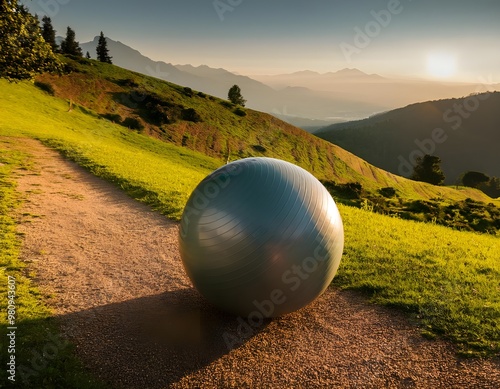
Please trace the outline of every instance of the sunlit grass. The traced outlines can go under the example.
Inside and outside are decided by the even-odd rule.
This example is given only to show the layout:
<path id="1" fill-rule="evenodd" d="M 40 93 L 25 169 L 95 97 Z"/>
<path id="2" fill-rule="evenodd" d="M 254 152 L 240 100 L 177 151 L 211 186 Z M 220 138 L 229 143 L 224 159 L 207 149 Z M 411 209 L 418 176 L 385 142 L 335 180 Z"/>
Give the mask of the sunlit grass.
<path id="1" fill-rule="evenodd" d="M 334 284 L 343 287 L 360 289 L 368 293 L 375 302 L 403 309 L 420 322 L 427 336 L 444 336 L 459 344 L 464 354 L 491 355 L 500 353 L 500 257 L 500 239 L 495 237 L 456 231 L 435 225 L 405 221 L 348 207 L 340 206 L 346 233 L 345 255 Z M 222 162 L 182 148 L 160 142 L 135 133 L 76 109 L 69 113 L 66 101 L 50 97 L 28 84 L 10 85 L 0 80 L 3 93 L 0 97 L 0 135 L 25 136 L 36 138 L 61 151 L 96 174 L 115 182 L 135 197 L 156 207 L 172 219 L 178 219 L 189 195 L 199 181 Z"/>
<path id="2" fill-rule="evenodd" d="M 150 203 L 172 219 L 179 219 L 189 194 L 200 180 L 223 163 L 192 151 L 137 134 L 122 127 L 84 113 L 77 108 L 69 113 L 66 101 L 51 98 L 27 83 L 23 83 L 13 86 L 0 79 L 0 86 L 5 86 L 4 93 L 0 98 L 0 135 L 27 136 L 35 138 L 59 150 L 69 157 L 96 174 L 114 182 L 136 198 Z"/>
<path id="3" fill-rule="evenodd" d="M 402 309 L 421 321 L 424 333 L 429 336 L 440 334 L 451 339 L 459 344 L 463 353 L 487 354 L 500 352 L 500 239 L 491 235 L 457 231 L 441 226 L 402 220 L 372 213 L 350 207 L 340 206 L 345 226 L 345 253 L 334 284 L 347 288 L 360 289 L 370 294 L 374 302 L 397 307 Z"/>

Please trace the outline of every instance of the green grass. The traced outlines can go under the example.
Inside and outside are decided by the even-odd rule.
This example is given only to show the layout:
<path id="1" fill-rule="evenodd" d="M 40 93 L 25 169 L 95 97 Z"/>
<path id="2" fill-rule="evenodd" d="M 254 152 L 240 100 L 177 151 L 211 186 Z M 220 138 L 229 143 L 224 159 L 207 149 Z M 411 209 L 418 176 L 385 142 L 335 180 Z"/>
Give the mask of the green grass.
<path id="1" fill-rule="evenodd" d="M 334 284 L 342 287 L 362 290 L 371 295 L 374 302 L 403 309 L 421 322 L 425 335 L 441 335 L 456 342 L 463 354 L 490 355 L 500 352 L 500 238 L 478 233 L 454 231 L 446 227 L 397 219 L 344 206 L 340 206 L 345 228 L 345 253 Z"/>
<path id="2" fill-rule="evenodd" d="M 341 206 L 346 232 L 345 256 L 335 282 L 339 286 L 363 290 L 369 293 L 376 302 L 400 308 L 408 312 L 422 324 L 424 333 L 429 336 L 442 336 L 457 342 L 463 354 L 480 355 L 492 355 L 500 353 L 500 315 L 499 264 L 500 240 L 496 237 L 456 231 L 443 227 L 392 218 L 353 208 Z M 190 150 L 161 142 L 125 129 L 78 108 L 68 113 L 67 102 L 49 96 L 26 83 L 10 85 L 0 79 L 0 135 L 27 136 L 37 138 L 58 149 L 96 174 L 115 182 L 137 198 L 155 206 L 173 219 L 178 219 L 188 196 L 197 183 L 210 171 L 222 164 L 221 160 L 210 158 Z M 419 183 L 410 190 L 421 190 L 433 196 L 441 190 L 444 198 L 450 188 L 437 189 Z"/>
<path id="3" fill-rule="evenodd" d="M 6 387 L 35 388 L 97 388 L 102 387 L 86 374 L 78 360 L 74 357 L 72 348 L 58 336 L 58 329 L 50 310 L 44 303 L 42 294 L 30 278 L 25 264 L 19 260 L 20 242 L 16 233 L 16 225 L 12 211 L 19 206 L 20 200 L 11 176 L 15 168 L 29 168 L 26 157 L 18 151 L 11 151 L 5 147 L 4 140 L 0 145 L 0 313 L 0 349 L 1 361 L 0 380 Z M 8 322 L 7 311 L 8 277 L 15 279 L 16 294 L 15 301 L 16 305 L 15 326 L 16 326 L 15 353 L 8 353 L 9 339 L 6 334 L 12 332 L 6 328 L 14 324 Z M 9 381 L 6 366 L 11 354 L 15 355 L 16 371 L 15 382 Z"/>
<path id="4" fill-rule="evenodd" d="M 0 98 L 0 135 L 21 136 L 33 137 L 58 150 L 94 173 L 115 183 L 134 197 L 150 204 L 174 220 L 179 219 L 188 196 L 197 184 L 210 172 L 220 166 L 222 162 L 184 148 L 162 142 L 136 133 L 102 119 L 92 116 L 77 108 L 69 113 L 66 101 L 51 98 L 28 83 L 12 85 L 0 79 L 0 86 L 3 92 Z"/>

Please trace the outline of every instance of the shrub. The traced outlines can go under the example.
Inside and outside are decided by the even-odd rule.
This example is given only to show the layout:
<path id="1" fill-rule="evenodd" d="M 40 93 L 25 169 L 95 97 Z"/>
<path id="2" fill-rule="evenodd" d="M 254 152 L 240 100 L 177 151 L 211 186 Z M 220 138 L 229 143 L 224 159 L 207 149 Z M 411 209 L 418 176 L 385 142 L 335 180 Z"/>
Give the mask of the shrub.
<path id="1" fill-rule="evenodd" d="M 262 153 L 264 153 L 268 150 L 263 146 L 259 145 L 251 145 L 252 149 L 256 151 Z"/>
<path id="2" fill-rule="evenodd" d="M 189 121 L 197 123 L 197 122 L 201 122 L 202 120 L 200 116 L 196 111 L 194 108 L 186 108 L 188 109 L 183 109 L 181 115 L 183 120 Z"/>
<path id="3" fill-rule="evenodd" d="M 245 117 L 247 114 L 245 110 L 239 107 L 238 107 L 232 112 L 235 114 L 241 117 Z"/>
<path id="4" fill-rule="evenodd" d="M 116 123 L 120 124 L 122 121 L 122 119 L 120 115 L 119 114 L 107 113 L 102 115 L 101 116 L 101 117 L 110 121 L 114 123 Z"/>
<path id="5" fill-rule="evenodd" d="M 435 211 L 439 209 L 439 205 L 436 204 L 429 201 L 419 200 L 415 200 L 408 204 L 406 210 L 415 213 L 433 214 Z"/>
<path id="6" fill-rule="evenodd" d="M 396 191 L 395 188 L 391 187 L 385 187 L 380 189 L 379 188 L 379 193 L 383 196 L 387 198 L 391 198 L 395 196 L 396 195 Z"/>
<path id="7" fill-rule="evenodd" d="M 127 117 L 123 122 L 123 124 L 126 128 L 127 127 L 132 130 L 136 130 L 140 131 L 140 130 L 144 129 L 144 127 L 142 123 L 141 123 L 139 119 L 131 117 Z"/>
<path id="8" fill-rule="evenodd" d="M 223 100 L 219 102 L 221 103 L 220 104 L 225 107 L 231 109 L 235 107 L 236 106 L 232 103 L 228 101 Z"/>
<path id="9" fill-rule="evenodd" d="M 76 73 L 80 72 L 80 71 L 77 66 L 73 63 L 69 62 L 70 63 L 65 63 L 63 66 L 63 73 L 65 74 L 69 74 L 74 72 Z"/>
<path id="10" fill-rule="evenodd" d="M 189 97 L 191 97 L 195 94 L 194 93 L 192 89 L 188 87 L 184 87 L 183 90 L 184 94 Z"/>
<path id="11" fill-rule="evenodd" d="M 55 94 L 55 91 L 52 85 L 51 84 L 38 81 L 35 81 L 34 85 L 43 91 L 47 93 L 52 96 L 56 95 Z"/>
<path id="12" fill-rule="evenodd" d="M 159 126 L 166 124 L 170 124 L 174 122 L 173 116 L 168 113 L 167 109 L 159 104 L 156 104 L 151 102 L 146 104 L 147 113 L 146 116 L 155 124 Z"/>
<path id="13" fill-rule="evenodd" d="M 116 81 L 117 84 L 122 86 L 126 86 L 130 87 L 135 88 L 139 87 L 139 85 L 134 79 L 130 78 L 127 78 L 123 79 Z"/>
<path id="14" fill-rule="evenodd" d="M 202 92 L 198 92 L 198 94 L 197 95 L 201 98 L 206 98 L 206 94 Z"/>
<path id="15" fill-rule="evenodd" d="M 322 181 L 322 182 L 326 189 L 330 191 L 331 193 L 344 199 L 360 199 L 363 191 L 361 183 L 357 182 L 353 182 L 344 184 L 338 184 L 332 181 Z"/>

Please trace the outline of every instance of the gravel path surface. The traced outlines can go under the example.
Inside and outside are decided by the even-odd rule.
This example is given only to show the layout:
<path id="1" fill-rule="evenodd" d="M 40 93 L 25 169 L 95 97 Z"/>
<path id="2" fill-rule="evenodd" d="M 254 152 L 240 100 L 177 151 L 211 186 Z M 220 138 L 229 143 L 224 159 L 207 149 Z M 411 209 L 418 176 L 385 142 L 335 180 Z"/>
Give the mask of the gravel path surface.
<path id="1" fill-rule="evenodd" d="M 18 229 L 25 234 L 22 256 L 38 272 L 37 282 L 43 290 L 55 293 L 50 302 L 60 319 L 63 334 L 76 344 L 78 355 L 89 369 L 114 388 L 378 388 L 500 388 L 500 360 L 463 360 L 456 357 L 453 346 L 445 342 L 425 340 L 417 328 L 398 312 L 370 304 L 359 294 L 331 288 L 314 303 L 298 312 L 251 327 L 248 322 L 219 312 L 206 303 L 192 287 L 184 273 L 178 252 L 177 239 L 178 225 L 128 197 L 113 186 L 95 177 L 34 140 L 18 140 L 16 147 L 30 152 L 39 174 L 21 170 L 18 175 L 19 190 L 26 193 L 27 199 L 22 212 L 33 214 Z"/>

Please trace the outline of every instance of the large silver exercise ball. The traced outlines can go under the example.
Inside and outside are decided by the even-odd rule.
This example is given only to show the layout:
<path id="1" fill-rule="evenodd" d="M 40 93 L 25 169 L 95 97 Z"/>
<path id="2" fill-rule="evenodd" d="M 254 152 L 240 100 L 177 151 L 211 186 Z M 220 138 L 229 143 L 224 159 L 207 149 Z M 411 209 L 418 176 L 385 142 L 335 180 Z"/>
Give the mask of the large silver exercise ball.
<path id="1" fill-rule="evenodd" d="M 188 201 L 182 217 L 179 231 L 180 251 L 185 270 L 198 291 L 216 306 L 226 311 L 258 320 L 264 317 L 274 317 L 297 310 L 311 302 L 323 292 L 331 282 L 338 268 L 342 254 L 344 238 L 342 221 L 335 202 L 320 182 L 306 170 L 287 162 L 270 158 L 247 158 L 225 165 L 206 177 L 195 189 Z"/>

